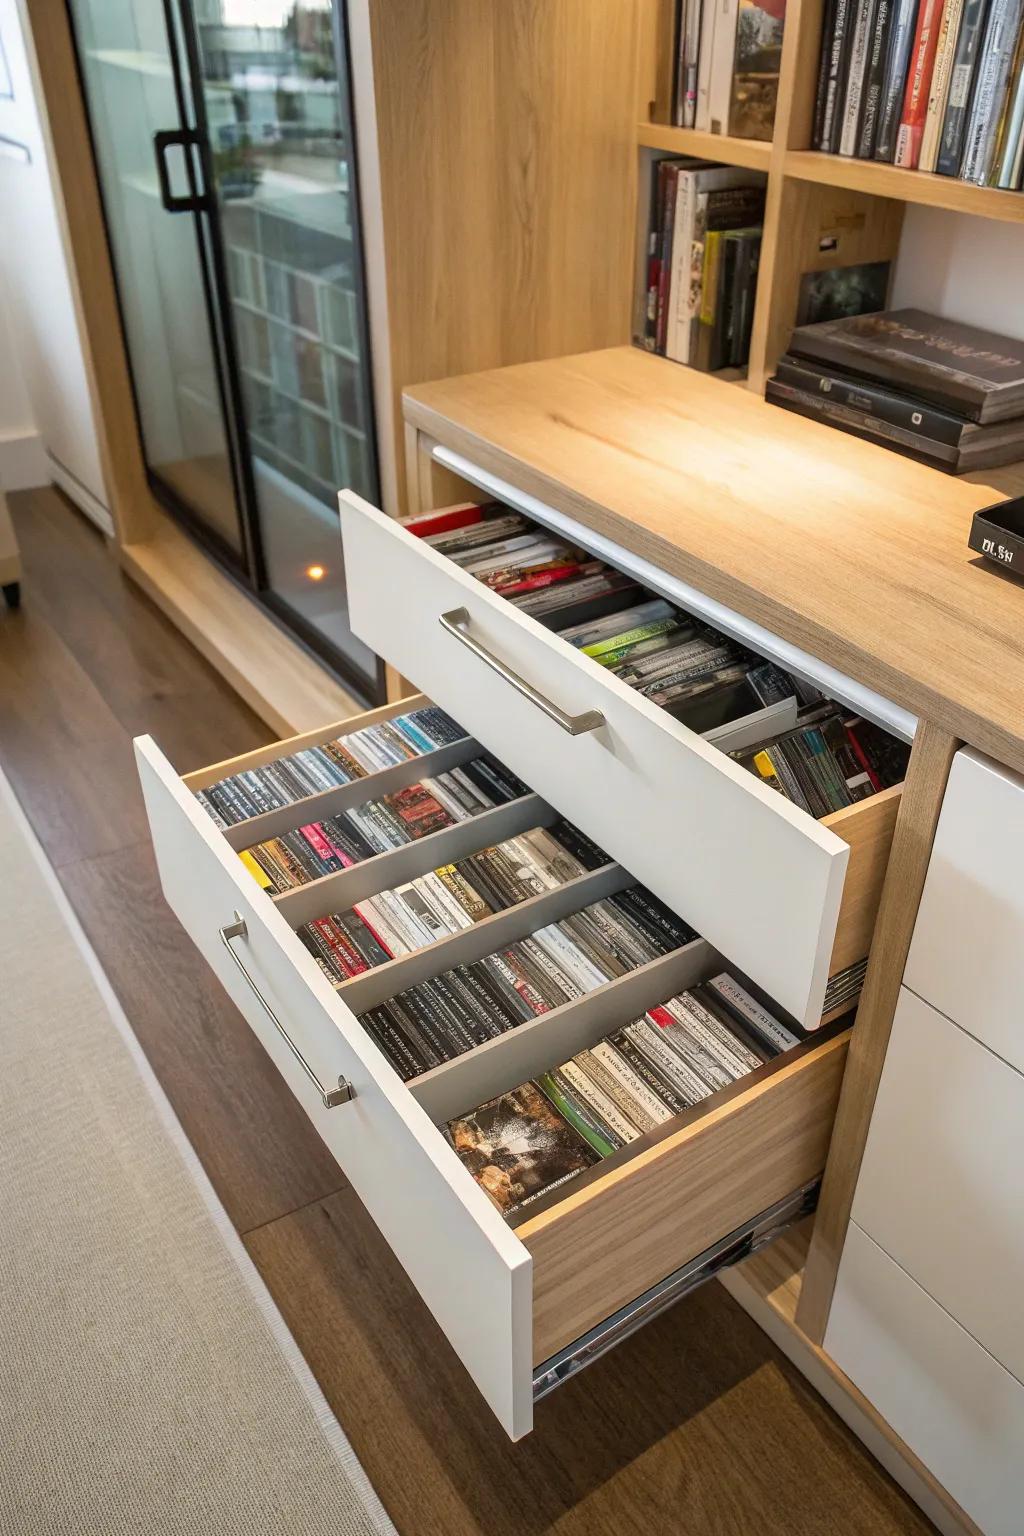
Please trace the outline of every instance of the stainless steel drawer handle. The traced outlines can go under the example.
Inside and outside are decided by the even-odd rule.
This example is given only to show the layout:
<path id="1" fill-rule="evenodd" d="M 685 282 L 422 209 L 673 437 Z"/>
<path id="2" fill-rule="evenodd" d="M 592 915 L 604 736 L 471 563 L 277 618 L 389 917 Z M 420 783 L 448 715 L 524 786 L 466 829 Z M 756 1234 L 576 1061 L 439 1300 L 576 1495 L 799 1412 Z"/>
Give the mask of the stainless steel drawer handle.
<path id="1" fill-rule="evenodd" d="M 234 922 L 219 929 L 219 937 L 238 969 L 295 1059 L 319 1093 L 325 1107 L 335 1107 L 355 1098 L 355 1091 L 345 1078 L 339 1077 L 337 1088 L 327 1089 L 290 1036 L 273 1008 L 261 990 L 232 944 L 232 940 L 247 937 L 246 922 L 236 910 Z"/>
<path id="2" fill-rule="evenodd" d="M 576 736 L 598 729 L 606 723 L 601 711 L 591 710 L 576 714 L 568 714 L 547 698 L 467 632 L 470 616 L 468 610 L 463 607 L 439 615 L 440 626 L 455 638 L 569 735 Z"/>

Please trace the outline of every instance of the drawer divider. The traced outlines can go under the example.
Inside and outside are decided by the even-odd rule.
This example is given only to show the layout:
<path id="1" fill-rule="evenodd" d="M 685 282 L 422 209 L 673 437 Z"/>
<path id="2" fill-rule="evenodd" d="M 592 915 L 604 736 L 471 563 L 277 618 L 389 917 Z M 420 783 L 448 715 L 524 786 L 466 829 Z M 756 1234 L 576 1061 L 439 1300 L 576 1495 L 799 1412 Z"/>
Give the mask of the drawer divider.
<path id="1" fill-rule="evenodd" d="M 579 998 L 539 1016 L 410 1081 L 408 1087 L 430 1117 L 439 1124 L 480 1105 L 492 1097 L 558 1065 L 644 1013 L 648 1009 L 705 978 L 721 959 L 711 945 L 700 939 L 610 981 Z"/>
<path id="2" fill-rule="evenodd" d="M 299 827 L 395 792 L 480 756 L 483 749 L 473 737 L 467 737 L 363 777 L 307 797 L 225 828 L 223 834 L 231 847 L 237 851 Z"/>
<path id="3" fill-rule="evenodd" d="M 531 828 L 550 825 L 558 819 L 558 813 L 538 795 L 528 794 L 372 858 L 273 897 L 275 906 L 294 929 L 312 919 L 346 909 L 368 897 L 390 889 Z"/>
<path id="4" fill-rule="evenodd" d="M 469 964 L 634 883 L 630 874 L 618 864 L 610 863 L 478 921 L 470 927 L 442 937 L 435 942 L 342 983 L 337 989 L 344 1002 L 356 1014 L 374 1007 L 407 988 L 460 964 Z"/>

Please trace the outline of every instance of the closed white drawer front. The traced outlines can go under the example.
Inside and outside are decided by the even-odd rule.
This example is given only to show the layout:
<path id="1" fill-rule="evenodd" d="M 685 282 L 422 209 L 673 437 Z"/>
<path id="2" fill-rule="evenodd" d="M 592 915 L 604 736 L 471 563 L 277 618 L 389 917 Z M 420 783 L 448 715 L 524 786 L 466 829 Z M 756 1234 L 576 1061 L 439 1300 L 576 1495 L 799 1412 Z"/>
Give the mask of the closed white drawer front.
<path id="1" fill-rule="evenodd" d="M 881 879 L 895 815 L 896 791 L 859 805 L 819 824 L 693 732 L 485 587 L 376 508 L 345 491 L 340 500 L 352 627 L 361 639 L 448 710 L 543 795 L 561 808 L 571 804 L 575 821 L 807 1026 L 817 1027 L 829 971 L 863 958 Z M 598 711 L 602 726 L 571 736 L 443 625 L 441 616 L 465 610 L 459 629 L 569 716 Z M 846 873 L 857 828 L 871 829 L 874 865 L 850 902 L 851 948 L 833 967 Z"/>
<path id="2" fill-rule="evenodd" d="M 1024 1072 L 1024 833 L 1024 780 L 970 748 L 956 754 L 944 799 L 904 979 L 907 985 L 1017 1068 Z"/>
<path id="3" fill-rule="evenodd" d="M 1024 1379 L 1024 1078 L 971 1037 L 904 988 L 898 1005 L 852 1209 L 855 1221 L 1015 1376 Z"/>
<path id="4" fill-rule="evenodd" d="M 341 722 L 317 732 L 180 779 L 149 737 L 135 745 L 162 885 L 168 902 L 276 1064 L 443 1329 L 488 1404 L 513 1438 L 532 1428 L 534 1372 L 599 1324 L 814 1179 L 823 1169 L 841 1082 L 848 1034 L 813 1041 L 762 1067 L 659 1128 L 628 1154 L 581 1174 L 565 1198 L 543 1199 L 510 1228 L 467 1170 L 442 1132 L 444 1122 L 564 1060 L 673 994 L 721 970 L 722 958 L 700 938 L 404 1083 L 359 1023 L 357 1012 L 450 965 L 480 957 L 632 881 L 630 873 L 609 864 L 333 987 L 297 936 L 296 927 L 535 824 L 549 824 L 556 813 L 533 794 L 272 898 L 252 876 L 236 852 L 259 839 L 367 799 L 480 752 L 473 738 L 220 831 L 193 792 L 292 751 L 337 737 Z M 408 700 L 343 724 L 350 731 L 428 701 Z M 354 1093 L 328 1108 L 312 1077 L 329 1093 L 343 1078 Z M 559 809 L 574 817 L 573 798 Z"/>
<path id="5" fill-rule="evenodd" d="M 847 1236 L 824 1344 L 826 1351 L 987 1536 L 1020 1536 L 1024 1504 L 1024 1387 L 1009 1373 L 853 1222 Z"/>

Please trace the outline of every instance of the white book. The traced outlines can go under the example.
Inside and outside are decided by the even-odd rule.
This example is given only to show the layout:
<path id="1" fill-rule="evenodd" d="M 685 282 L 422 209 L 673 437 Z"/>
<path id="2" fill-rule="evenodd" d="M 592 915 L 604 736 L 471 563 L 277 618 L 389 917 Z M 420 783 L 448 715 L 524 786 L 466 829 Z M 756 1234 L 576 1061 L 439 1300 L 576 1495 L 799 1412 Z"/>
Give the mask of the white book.
<path id="1" fill-rule="evenodd" d="M 859 0 L 855 10 L 847 73 L 847 83 L 843 104 L 839 148 L 840 155 L 852 157 L 856 155 L 859 132 L 863 91 L 877 8 L 875 0 Z"/>
<path id="2" fill-rule="evenodd" d="M 555 923 L 536 931 L 532 936 L 535 941 L 555 963 L 563 968 L 586 992 L 605 984 L 609 979 Z"/>
<path id="3" fill-rule="evenodd" d="M 941 21 L 919 158 L 918 169 L 924 172 L 935 173 L 955 58 L 965 0 L 946 0 Z"/>
<path id="4" fill-rule="evenodd" d="M 737 23 L 739 7 L 738 0 L 706 0 L 707 5 L 716 5 L 718 13 L 715 19 L 712 57 L 708 96 L 709 129 L 714 133 L 727 134 L 733 85 Z"/>
<path id="5" fill-rule="evenodd" d="M 703 272 L 703 236 L 695 250 L 697 227 L 697 199 L 700 194 L 742 186 L 762 184 L 763 174 L 738 167 L 698 165 L 681 170 L 678 177 L 666 335 L 666 356 L 678 362 L 689 363 L 692 326 L 699 323 L 699 284 L 694 294 L 693 271 Z"/>
<path id="6" fill-rule="evenodd" d="M 710 131 L 710 90 L 714 36 L 719 6 L 716 0 L 705 0 L 702 8 L 697 81 L 697 93 L 694 126 L 698 131 Z"/>

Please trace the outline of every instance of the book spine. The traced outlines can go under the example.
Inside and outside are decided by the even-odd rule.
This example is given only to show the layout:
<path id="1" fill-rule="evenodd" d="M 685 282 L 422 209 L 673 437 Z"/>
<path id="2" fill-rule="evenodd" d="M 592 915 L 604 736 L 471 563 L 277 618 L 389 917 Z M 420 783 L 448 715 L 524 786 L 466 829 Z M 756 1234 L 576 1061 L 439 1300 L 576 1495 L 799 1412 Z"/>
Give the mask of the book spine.
<path id="1" fill-rule="evenodd" d="M 673 33 L 674 39 L 673 59 L 674 63 L 671 118 L 673 126 L 684 127 L 685 75 L 685 56 L 684 19 L 686 0 L 675 0 Z"/>
<path id="2" fill-rule="evenodd" d="M 1013 50 L 1020 21 L 1020 0 L 992 0 L 985 32 L 968 120 L 966 125 L 960 179 L 980 185 L 987 184 L 994 151 L 1001 109 L 1008 82 Z"/>
<path id="3" fill-rule="evenodd" d="M 929 439 L 936 443 L 958 448 L 961 444 L 966 424 L 951 415 L 864 381 L 847 380 L 812 365 L 805 367 L 788 363 L 784 357 L 778 364 L 775 377 L 779 381 L 868 413 L 882 421 Z"/>
<path id="4" fill-rule="evenodd" d="M 697 103 L 698 75 L 702 12 L 701 0 L 684 0 L 682 126 L 691 129 L 695 123 Z"/>
<path id="5" fill-rule="evenodd" d="M 689 362 L 691 318 L 689 311 L 689 288 L 696 174 L 682 168 L 679 173 L 676 197 L 668 321 L 666 335 L 665 355 L 676 362 Z"/>
<path id="6" fill-rule="evenodd" d="M 726 134 L 728 130 L 733 78 L 738 16 L 738 0 L 706 0 L 706 4 L 717 4 L 718 10 L 714 30 L 713 54 L 709 87 L 709 107 L 710 129 L 713 133 Z"/>
<path id="7" fill-rule="evenodd" d="M 893 14 L 893 0 L 879 0 L 875 16 L 862 96 L 862 112 L 855 153 L 858 158 L 869 159 L 873 157 L 878 125 L 880 104 L 884 80 L 887 50 Z"/>
<path id="8" fill-rule="evenodd" d="M 874 156 L 876 160 L 891 161 L 895 152 L 897 130 L 899 126 L 911 49 L 913 45 L 918 0 L 895 0 L 878 120 L 878 127 Z"/>
<path id="9" fill-rule="evenodd" d="M 1000 151 L 990 177 L 990 184 L 1009 190 L 1018 190 L 1020 181 L 1020 168 L 1024 129 L 1024 25 L 1019 33 L 1004 109 Z"/>
<path id="10" fill-rule="evenodd" d="M 710 131 L 710 90 L 715 29 L 719 7 L 715 0 L 703 0 L 698 60 L 697 94 L 694 127 L 700 131 Z"/>
<path id="11" fill-rule="evenodd" d="M 666 180 L 660 250 L 655 341 L 655 351 L 664 356 L 668 311 L 669 289 L 671 271 L 675 207 L 679 175 L 678 168 L 673 166 L 668 173 Z"/>
<path id="12" fill-rule="evenodd" d="M 940 131 L 936 168 L 937 173 L 953 176 L 959 175 L 964 137 L 980 47 L 986 24 L 989 0 L 965 0 L 962 17 L 955 47 L 946 106 Z"/>
<path id="13" fill-rule="evenodd" d="M 842 86 L 845 75 L 845 66 L 850 40 L 851 0 L 836 0 L 822 119 L 821 138 L 821 147 L 824 151 L 834 153 L 838 149 L 841 126 L 841 112 Z"/>
<path id="14" fill-rule="evenodd" d="M 833 35 L 835 28 L 836 0 L 825 0 L 822 23 L 822 32 L 815 102 L 815 113 L 812 131 L 812 142 L 815 150 L 827 150 L 828 146 L 824 139 L 824 119 Z"/>
<path id="15" fill-rule="evenodd" d="M 897 132 L 894 164 L 906 168 L 917 168 L 927 109 L 942 9 L 942 0 L 921 0 L 916 33 L 912 47 L 901 120 Z"/>
<path id="16" fill-rule="evenodd" d="M 870 46 L 873 35 L 877 0 L 857 0 L 852 30 L 838 151 L 842 155 L 851 157 L 856 154 L 859 137 L 866 74 L 870 55 Z"/>
<path id="17" fill-rule="evenodd" d="M 942 125 L 944 119 L 957 43 L 963 11 L 963 0 L 945 0 L 939 31 L 927 111 L 918 164 L 920 170 L 931 173 L 936 170 Z"/>

